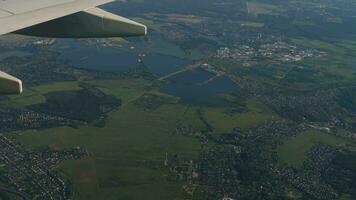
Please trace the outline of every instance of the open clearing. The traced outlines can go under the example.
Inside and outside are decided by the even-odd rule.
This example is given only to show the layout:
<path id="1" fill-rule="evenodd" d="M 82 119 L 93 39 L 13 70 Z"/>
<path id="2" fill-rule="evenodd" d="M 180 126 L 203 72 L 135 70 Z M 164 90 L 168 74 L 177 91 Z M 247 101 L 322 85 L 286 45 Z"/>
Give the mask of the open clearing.
<path id="1" fill-rule="evenodd" d="M 214 132 L 219 133 L 229 133 L 235 128 L 247 129 L 256 127 L 256 126 L 260 125 L 267 120 L 274 117 L 275 118 L 278 116 L 269 110 L 261 103 L 255 99 L 251 99 L 247 101 L 247 112 L 232 112 L 228 109 L 224 107 L 225 108 L 217 107 L 208 107 L 204 108 L 204 115 L 207 121 L 213 128 Z"/>
<path id="2" fill-rule="evenodd" d="M 355 148 L 355 144 L 348 139 L 343 138 L 322 132 L 313 130 L 309 130 L 297 136 L 285 141 L 282 145 L 280 145 L 277 149 L 278 156 L 281 164 L 292 166 L 296 168 L 299 168 L 303 166 L 304 161 L 306 161 L 308 157 L 308 153 L 313 146 L 319 144 L 323 144 L 335 146 L 344 145 L 344 146 L 349 145 Z"/>
<path id="3" fill-rule="evenodd" d="M 278 15 L 279 12 L 283 11 L 283 9 L 275 5 L 264 3 L 262 3 L 250 1 L 251 2 L 247 2 L 247 10 L 248 14 L 257 15 L 267 15 L 265 14 L 274 15 Z"/>

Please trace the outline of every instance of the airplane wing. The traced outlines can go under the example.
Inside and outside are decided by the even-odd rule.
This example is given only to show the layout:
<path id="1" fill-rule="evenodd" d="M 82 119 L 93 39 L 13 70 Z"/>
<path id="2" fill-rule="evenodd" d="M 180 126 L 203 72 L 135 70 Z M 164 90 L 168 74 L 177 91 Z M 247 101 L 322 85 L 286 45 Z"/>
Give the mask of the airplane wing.
<path id="1" fill-rule="evenodd" d="M 147 34 L 147 28 L 146 26 L 131 20 L 108 12 L 95 7 L 97 6 L 111 2 L 114 0 L 0 0 L 0 35 L 10 33 L 14 33 L 33 36 L 52 37 L 64 38 L 117 37 L 143 36 Z M 0 94 L 18 94 L 22 92 L 22 82 L 19 80 L 3 72 L 0 72 Z"/>

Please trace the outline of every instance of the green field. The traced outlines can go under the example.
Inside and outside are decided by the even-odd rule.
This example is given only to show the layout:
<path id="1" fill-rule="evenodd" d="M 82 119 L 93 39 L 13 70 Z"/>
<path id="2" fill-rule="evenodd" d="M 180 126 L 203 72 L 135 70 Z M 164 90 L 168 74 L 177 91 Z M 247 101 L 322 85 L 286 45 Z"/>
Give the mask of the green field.
<path id="1" fill-rule="evenodd" d="M 247 2 L 247 8 L 248 14 L 259 15 L 265 15 L 267 14 L 272 15 L 276 15 L 280 12 L 284 10 L 283 9 L 275 5 L 264 3 L 256 2 L 252 1 L 248 1 L 250 2 Z"/>
<path id="2" fill-rule="evenodd" d="M 174 13 L 167 14 L 155 13 L 148 13 L 144 15 L 148 18 L 158 20 L 156 19 L 161 20 L 163 19 L 171 23 L 173 22 L 178 23 L 184 23 L 193 25 L 194 24 L 198 24 L 203 22 L 209 18 L 201 16 L 193 15 L 186 15 Z"/>
<path id="3" fill-rule="evenodd" d="M 284 165 L 288 165 L 297 168 L 299 168 L 303 166 L 304 161 L 306 161 L 308 157 L 308 153 L 313 146 L 319 144 L 323 144 L 335 146 L 351 146 L 352 149 L 355 149 L 355 144 L 349 139 L 338 137 L 333 135 L 318 131 L 312 130 L 307 131 L 287 140 L 281 145 L 277 149 L 277 151 L 280 163 Z"/>
<path id="4" fill-rule="evenodd" d="M 341 200 L 352 200 L 352 196 L 347 194 L 345 194 L 341 195 L 342 196 L 338 199 Z"/>
<path id="5" fill-rule="evenodd" d="M 59 82 L 48 84 L 38 86 L 30 88 L 35 91 L 36 91 L 41 94 L 44 94 L 49 92 L 66 91 L 71 91 L 80 90 L 81 88 L 78 84 L 78 82 L 74 81 L 69 81 L 65 82 Z"/>
<path id="6" fill-rule="evenodd" d="M 303 45 L 315 48 L 328 52 L 339 55 L 341 54 L 343 55 L 346 53 L 344 48 L 341 47 L 334 43 L 322 41 L 320 40 L 312 40 L 304 38 L 295 38 L 297 39 L 292 39 L 293 42 L 300 45 Z"/>
<path id="7" fill-rule="evenodd" d="M 269 119 L 278 117 L 274 113 L 269 110 L 261 103 L 256 99 L 251 99 L 247 101 L 247 112 L 228 112 L 233 108 L 219 107 L 208 107 L 204 108 L 204 115 L 207 121 L 213 128 L 214 132 L 219 133 L 226 133 L 230 132 L 235 128 L 247 129 L 256 127 L 256 126 L 260 125 Z"/>
<path id="8" fill-rule="evenodd" d="M 181 124 L 187 125 L 198 131 L 205 130 L 207 129 L 206 125 L 203 122 L 199 117 L 198 108 L 197 108 L 193 106 L 188 106 L 184 112 L 184 114 L 180 121 L 178 122 Z"/>
<path id="9" fill-rule="evenodd" d="M 125 79 L 121 80 L 108 80 L 90 81 L 89 83 L 94 86 L 101 90 L 103 92 L 110 95 L 113 95 L 118 98 L 121 99 L 123 104 L 128 104 L 142 95 L 147 91 L 150 91 L 151 89 L 150 83 L 146 81 L 139 79 Z"/>
<path id="10" fill-rule="evenodd" d="M 352 55 L 356 52 L 356 45 L 352 40 L 348 41 L 338 40 L 334 41 L 314 40 L 303 38 L 295 38 L 290 40 L 297 45 L 305 46 L 306 47 L 320 50 L 326 53 L 325 56 L 315 59 L 306 59 L 299 64 L 304 67 L 300 70 L 296 66 L 286 74 L 283 80 L 283 87 L 287 87 L 291 90 L 297 90 L 301 91 L 310 90 L 318 88 L 328 88 L 337 86 L 347 86 L 355 84 L 355 76 L 354 59 Z"/>
<path id="11" fill-rule="evenodd" d="M 58 82 L 39 86 L 27 88 L 25 88 L 24 92 L 21 96 L 17 95 L 15 95 L 9 96 L 9 100 L 0 102 L 0 106 L 4 107 L 21 108 L 31 105 L 36 104 L 40 104 L 45 102 L 45 98 L 43 95 L 50 92 L 67 91 L 73 91 L 81 89 L 78 84 L 78 82 L 73 81 L 70 81 L 66 82 Z"/>
<path id="12" fill-rule="evenodd" d="M 182 105 L 169 103 L 163 105 L 152 111 L 146 111 L 134 105 L 133 101 L 142 95 L 146 86 L 142 80 L 124 80 L 120 81 L 101 81 L 91 82 L 106 92 L 112 94 L 124 100 L 124 105 L 109 115 L 105 128 L 99 128 L 89 124 L 76 128 L 64 127 L 45 130 L 37 130 L 18 132 L 17 139 L 26 146 L 33 149 L 46 146 L 56 149 L 79 146 L 87 149 L 92 155 L 81 160 L 64 162 L 58 169 L 73 183 L 73 199 L 182 199 L 184 194 L 182 188 L 183 182 L 175 181 L 169 181 L 166 177 L 170 174 L 163 164 L 166 153 L 171 154 L 178 154 L 179 158 L 186 159 L 197 159 L 201 149 L 200 142 L 196 139 L 174 134 L 176 125 L 183 121 L 189 121 L 196 126 L 202 126 L 197 118 L 190 114 L 195 111 Z M 49 87 L 44 88 L 47 92 Z"/>

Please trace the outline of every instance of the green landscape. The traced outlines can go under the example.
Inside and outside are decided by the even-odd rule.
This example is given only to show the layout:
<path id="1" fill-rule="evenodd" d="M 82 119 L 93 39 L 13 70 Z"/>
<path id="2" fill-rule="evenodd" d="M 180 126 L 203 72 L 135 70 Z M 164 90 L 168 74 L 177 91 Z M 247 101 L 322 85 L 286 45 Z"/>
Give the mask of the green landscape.
<path id="1" fill-rule="evenodd" d="M 281 163 L 289 165 L 294 167 L 299 168 L 303 166 L 303 162 L 307 160 L 308 156 L 308 153 L 313 146 L 320 144 L 336 146 L 345 146 L 350 149 L 355 150 L 355 142 L 353 142 L 344 138 L 337 137 L 329 134 L 318 131 L 313 130 L 309 130 L 304 132 L 297 136 L 286 141 L 281 145 L 277 149 L 278 155 Z"/>
<path id="2" fill-rule="evenodd" d="M 148 36 L 139 38 L 77 39 L 60 39 L 29 37 L 11 34 L 0 38 L 0 70 L 20 78 L 25 86 L 23 95 L 0 96 L 0 200 L 19 199 L 23 196 L 30 199 L 119 200 L 161 199 L 192 200 L 248 200 L 252 199 L 351 200 L 356 198 L 356 60 L 354 56 L 356 52 L 356 4 L 346 0 L 325 1 L 263 0 L 188 0 L 183 2 L 171 0 L 133 0 L 108 4 L 102 8 L 146 24 L 149 28 Z"/>
<path id="3" fill-rule="evenodd" d="M 166 154 L 173 154 L 178 151 L 181 159 L 196 159 L 202 147 L 197 139 L 172 134 L 175 126 L 178 122 L 187 118 L 184 113 L 186 107 L 181 105 L 165 104 L 153 111 L 147 112 L 134 106 L 132 102 L 143 94 L 142 81 L 128 80 L 126 81 L 116 81 L 94 82 L 105 91 L 111 92 L 119 98 L 124 99 L 124 105 L 109 114 L 105 127 L 99 128 L 94 125 L 90 124 L 75 128 L 68 127 L 22 132 L 17 134 L 17 139 L 31 149 L 39 148 L 47 145 L 55 149 L 70 148 L 79 146 L 84 147 L 90 152 L 92 157 L 77 161 L 67 161 L 58 168 L 74 185 L 74 198 L 85 199 L 96 199 L 100 198 L 111 199 L 123 198 L 144 199 L 170 198 L 180 193 L 177 199 L 183 196 L 181 189 L 183 183 L 170 182 L 165 178 L 170 175 L 168 170 L 162 167 Z M 67 89 L 68 84 L 61 83 L 35 88 L 40 92 L 47 92 L 59 90 L 58 86 L 63 87 L 63 91 Z M 163 191 L 159 193 L 151 193 L 152 189 Z M 109 90 L 115 84 L 115 90 Z M 121 189 L 117 190 L 118 185 Z"/>

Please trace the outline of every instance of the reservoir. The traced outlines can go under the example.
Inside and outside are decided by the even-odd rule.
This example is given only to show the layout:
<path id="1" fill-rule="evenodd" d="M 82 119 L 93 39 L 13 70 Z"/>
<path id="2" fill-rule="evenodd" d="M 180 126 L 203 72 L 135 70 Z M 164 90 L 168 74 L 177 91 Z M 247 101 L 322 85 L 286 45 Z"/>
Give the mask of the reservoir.
<path id="1" fill-rule="evenodd" d="M 74 66 L 74 67 L 91 70 L 97 70 L 107 72 L 125 72 L 131 68 L 139 66 L 140 64 L 138 61 L 138 54 L 133 51 L 124 51 L 120 48 L 116 47 L 99 47 L 94 45 L 90 45 L 72 44 L 70 48 L 66 48 L 62 53 L 61 59 L 70 62 L 68 63 Z"/>
<path id="2" fill-rule="evenodd" d="M 191 63 L 191 61 L 186 59 L 184 59 L 169 55 L 157 54 L 149 54 L 151 55 L 147 55 L 144 59 L 144 63 L 152 73 L 158 76 L 161 76 L 169 74 L 174 72 L 187 65 Z"/>
<path id="3" fill-rule="evenodd" d="M 73 41 L 69 40 L 68 43 L 69 47 L 62 50 L 61 58 L 74 67 L 91 70 L 95 70 L 107 72 L 112 72 L 116 73 L 125 72 L 132 68 L 138 67 L 143 65 L 139 61 L 140 48 L 130 49 L 129 46 L 121 47 L 106 47 L 84 44 L 77 41 Z M 158 76 L 165 75 L 177 71 L 180 67 L 184 67 L 192 62 L 186 59 L 164 54 L 152 52 L 144 57 L 143 58 L 144 65 L 148 68 L 149 71 Z"/>
<path id="4" fill-rule="evenodd" d="M 161 91 L 172 95 L 180 97 L 182 103 L 190 104 L 203 105 L 225 105 L 228 103 L 224 100 L 218 97 L 218 95 L 223 93 L 234 92 L 238 90 L 238 88 L 236 84 L 228 78 L 224 76 L 219 77 L 205 84 L 197 84 L 202 82 L 204 76 L 206 81 L 210 76 L 205 73 L 202 69 L 201 72 L 193 72 L 196 73 L 203 73 L 199 75 L 197 75 L 195 81 L 190 72 L 186 72 L 190 75 L 184 76 L 181 75 L 176 75 L 179 77 L 174 77 L 170 78 L 171 82 L 168 84 L 162 87 Z M 184 79 L 185 76 L 187 79 Z"/>

